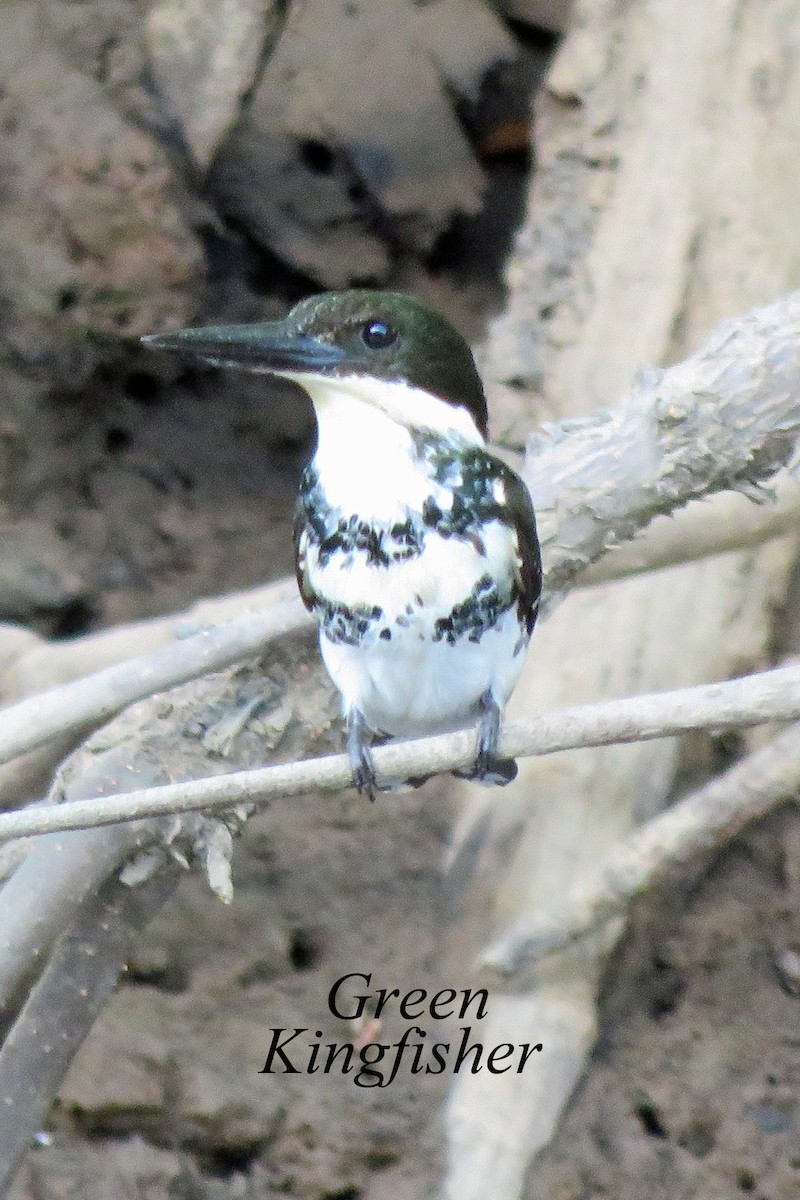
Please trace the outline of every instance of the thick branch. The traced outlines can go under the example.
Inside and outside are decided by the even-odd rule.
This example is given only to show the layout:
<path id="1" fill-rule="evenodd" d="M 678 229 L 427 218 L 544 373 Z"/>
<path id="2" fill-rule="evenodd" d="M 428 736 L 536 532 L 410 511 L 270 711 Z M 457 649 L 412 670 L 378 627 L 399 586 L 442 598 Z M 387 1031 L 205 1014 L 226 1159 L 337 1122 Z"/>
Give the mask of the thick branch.
<path id="1" fill-rule="evenodd" d="M 72 926 L 61 936 L 46 967 L 0 1051 L 0 1194 L 4 1195 L 24 1153 L 40 1128 L 70 1062 L 115 988 L 129 952 L 131 938 L 162 905 L 177 885 L 179 869 L 174 866 L 138 889 L 127 888 L 117 880 L 110 880 L 99 894 L 87 898 Z"/>
<path id="2" fill-rule="evenodd" d="M 638 537 L 622 544 L 596 561 L 578 576 L 575 582 L 578 587 L 589 587 L 738 550 L 752 548 L 778 537 L 794 534 L 800 526 L 800 484 L 786 472 L 782 472 L 774 490 L 774 498 L 758 504 L 734 492 L 722 493 L 667 518 L 658 518 Z"/>
<path id="3" fill-rule="evenodd" d="M 501 738 L 500 753 L 513 757 L 549 754 L 564 750 L 672 736 L 699 729 L 727 729 L 800 718 L 800 667 L 792 666 L 751 675 L 731 681 L 574 707 L 533 719 L 507 722 Z M 351 784 L 350 762 L 341 754 L 248 771 L 0 814 L 0 841 L 31 834 L 89 828 L 151 816 L 225 808 L 244 803 L 261 804 L 276 796 L 293 796 L 310 790 L 335 791 Z M 373 751 L 379 784 L 465 766 L 475 758 L 474 730 L 465 730 L 450 734 L 382 746 Z"/>
<path id="4" fill-rule="evenodd" d="M 800 729 L 794 725 L 725 773 L 656 818 L 621 842 L 596 875 L 565 901 L 557 910 L 531 915 L 517 922 L 484 952 L 479 964 L 509 976 L 522 972 L 544 956 L 562 948 L 600 927 L 610 918 L 623 915 L 630 900 L 694 856 L 718 848 L 738 834 L 746 824 L 769 811 L 771 807 L 800 790 Z"/>
<path id="5" fill-rule="evenodd" d="M 658 514 L 668 514 L 691 499 L 731 488 L 750 491 L 791 459 L 800 426 L 800 291 L 719 328 L 697 355 L 662 372 L 650 371 L 643 376 L 637 388 L 611 412 L 563 423 L 529 439 L 525 476 L 535 501 L 542 535 L 550 589 L 559 589 L 616 542 L 628 540 Z"/>
<path id="6" fill-rule="evenodd" d="M 38 840 L 28 851 L 24 861 L 0 890 L 0 1011 L 5 1022 L 20 1001 L 22 988 L 41 971 L 56 936 L 71 922 L 82 903 L 100 887 L 114 869 L 155 836 L 155 832 L 135 823 L 117 829 L 91 830 L 68 834 L 53 834 Z"/>

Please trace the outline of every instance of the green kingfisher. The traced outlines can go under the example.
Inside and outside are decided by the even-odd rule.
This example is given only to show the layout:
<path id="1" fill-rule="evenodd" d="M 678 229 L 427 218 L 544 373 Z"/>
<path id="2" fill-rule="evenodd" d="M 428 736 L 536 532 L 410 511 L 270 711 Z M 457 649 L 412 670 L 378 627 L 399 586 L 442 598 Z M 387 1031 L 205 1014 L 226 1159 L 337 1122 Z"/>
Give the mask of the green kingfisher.
<path id="1" fill-rule="evenodd" d="M 295 524 L 296 575 L 303 602 L 318 620 L 322 659 L 342 698 L 349 756 L 357 789 L 374 799 L 376 780 L 370 749 L 372 736 L 411 737 L 452 730 L 472 720 L 478 723 L 477 757 L 466 777 L 503 785 L 516 776 L 516 763 L 497 754 L 502 711 L 517 681 L 536 618 L 541 585 L 540 553 L 531 498 L 522 480 L 487 448 L 487 402 L 470 347 L 443 317 L 407 294 L 356 289 L 313 296 L 297 304 L 283 320 L 180 330 L 144 338 L 149 347 L 174 351 L 211 365 L 283 377 L 302 385 L 314 404 L 318 433 L 316 450 L 302 477 Z"/>

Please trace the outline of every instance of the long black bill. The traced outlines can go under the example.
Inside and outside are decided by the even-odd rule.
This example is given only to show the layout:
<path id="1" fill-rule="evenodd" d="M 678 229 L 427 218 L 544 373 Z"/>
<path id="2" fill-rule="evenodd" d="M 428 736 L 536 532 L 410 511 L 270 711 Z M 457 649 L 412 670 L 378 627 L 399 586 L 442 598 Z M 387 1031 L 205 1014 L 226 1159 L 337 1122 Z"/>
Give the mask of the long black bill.
<path id="1" fill-rule="evenodd" d="M 269 373 L 302 371 L 323 372 L 342 362 L 347 355 L 339 347 L 291 331 L 283 321 L 192 328 L 141 337 L 141 342 L 151 349 L 174 351 L 186 358 L 203 361 L 212 365 L 260 373 Z"/>

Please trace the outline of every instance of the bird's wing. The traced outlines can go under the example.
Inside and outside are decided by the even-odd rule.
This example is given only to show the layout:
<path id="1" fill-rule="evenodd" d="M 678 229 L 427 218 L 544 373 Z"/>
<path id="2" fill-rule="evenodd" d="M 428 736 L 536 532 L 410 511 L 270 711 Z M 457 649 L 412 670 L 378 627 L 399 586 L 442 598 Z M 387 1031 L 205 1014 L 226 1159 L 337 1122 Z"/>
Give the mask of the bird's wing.
<path id="1" fill-rule="evenodd" d="M 300 596 L 306 608 L 310 611 L 314 611 L 318 598 L 310 582 L 307 563 L 308 529 L 305 508 L 301 500 L 296 507 L 293 531 L 294 535 L 295 571 Z"/>
<path id="2" fill-rule="evenodd" d="M 525 622 L 529 635 L 533 629 L 537 615 L 542 583 L 541 555 L 533 506 L 528 488 L 517 474 L 503 463 L 498 463 L 506 497 L 504 518 L 516 536 L 517 548 L 517 565 L 516 582 L 519 589 L 520 603 L 520 613 Z"/>

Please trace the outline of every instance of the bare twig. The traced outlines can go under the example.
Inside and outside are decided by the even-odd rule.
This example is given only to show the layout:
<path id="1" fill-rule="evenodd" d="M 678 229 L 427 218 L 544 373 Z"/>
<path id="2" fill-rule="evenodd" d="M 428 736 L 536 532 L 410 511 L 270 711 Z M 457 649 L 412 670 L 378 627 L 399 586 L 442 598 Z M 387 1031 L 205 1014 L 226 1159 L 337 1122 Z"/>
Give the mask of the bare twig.
<path id="1" fill-rule="evenodd" d="M 631 898 L 661 880 L 670 869 L 681 865 L 694 856 L 718 848 L 738 834 L 747 823 L 765 814 L 774 805 L 800 790 L 800 728 L 792 726 L 719 777 L 657 817 L 620 843 L 595 877 L 585 883 L 556 910 L 531 915 L 517 922 L 484 952 L 479 964 L 509 976 L 518 974 L 549 953 L 559 950 L 600 927 L 610 918 L 623 915 Z"/>
<path id="2" fill-rule="evenodd" d="M 692 730 L 735 728 L 800 718 L 800 667 L 791 666 L 754 674 L 736 680 L 570 708 L 532 719 L 507 722 L 501 740 L 500 753 L 514 757 L 549 754 L 564 750 L 672 736 Z M 20 836 L 95 827 L 151 816 L 225 808 L 244 803 L 259 804 L 278 796 L 291 796 L 311 790 L 336 791 L 351 784 L 349 760 L 341 754 L 242 772 L 0 814 L 0 842 Z M 468 766 L 475 756 L 474 730 L 379 746 L 373 753 L 380 783 Z"/>
<path id="3" fill-rule="evenodd" d="M 0 694 L 7 705 L 16 702 L 27 696 L 149 653 L 211 626 L 221 625 L 246 613 L 270 611 L 298 597 L 295 578 L 286 577 L 263 585 L 197 601 L 176 613 L 142 619 L 91 632 L 66 640 L 46 641 L 30 631 L 7 625 L 0 626 Z"/>
<path id="4" fill-rule="evenodd" d="M 209 628 L 158 650 L 47 691 L 3 710 L 0 714 L 0 764 L 36 748 L 68 732 L 85 731 L 106 720 L 131 703 L 231 664 L 257 652 L 270 640 L 287 635 L 309 624 L 310 620 L 298 598 L 262 612 L 248 613 L 226 624 Z"/>
<path id="5" fill-rule="evenodd" d="M 5 625 L 0 626 L 0 704 L 11 705 L 47 690 L 127 662 L 135 657 L 157 653 L 161 648 L 212 625 L 218 625 L 252 612 L 272 611 L 297 598 L 297 586 L 293 576 L 254 588 L 200 600 L 178 613 L 132 622 L 71 639 L 48 642 L 29 632 Z M 20 755 L 0 766 L 0 809 L 11 809 L 37 797 L 48 786 L 54 770 L 86 735 L 86 727 L 56 736 L 39 749 Z M 124 689 L 130 668 L 124 666 L 119 669 Z M 298 608 L 298 620 L 304 619 Z"/>
<path id="6" fill-rule="evenodd" d="M 46 1112 L 71 1061 L 115 987 L 129 951 L 131 938 L 162 905 L 176 886 L 179 872 L 175 865 L 141 887 L 131 890 L 116 880 L 109 881 L 100 893 L 86 899 L 71 928 L 61 936 L 41 977 L 36 984 L 0 1052 L 0 1194 L 4 1195 L 25 1151 L 42 1126 Z"/>

